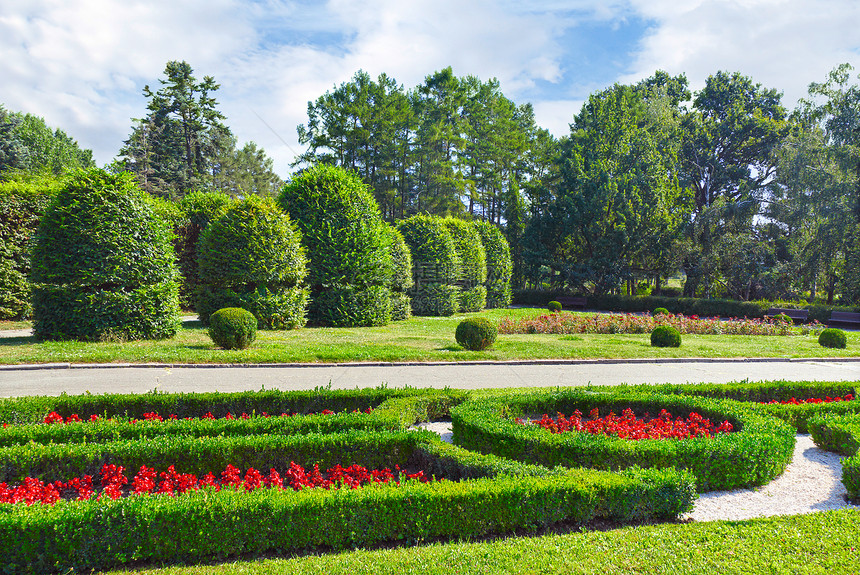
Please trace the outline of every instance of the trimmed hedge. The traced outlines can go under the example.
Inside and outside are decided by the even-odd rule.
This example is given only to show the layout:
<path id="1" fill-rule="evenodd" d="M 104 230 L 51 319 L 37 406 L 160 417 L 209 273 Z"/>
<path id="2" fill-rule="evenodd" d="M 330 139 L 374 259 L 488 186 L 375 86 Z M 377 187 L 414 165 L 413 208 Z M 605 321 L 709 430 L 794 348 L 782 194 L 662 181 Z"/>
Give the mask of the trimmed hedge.
<path id="1" fill-rule="evenodd" d="M 391 541 L 418 541 L 441 537 L 469 538 L 523 529 L 532 530 L 562 521 L 583 524 L 596 518 L 620 521 L 670 519 L 692 508 L 695 495 L 691 476 L 674 470 L 638 470 L 615 474 L 584 470 L 549 470 L 471 453 L 444 444 L 425 433 L 371 434 L 355 432 L 325 436 L 205 439 L 229 450 L 243 442 L 265 449 L 280 462 L 293 455 L 312 458 L 298 461 L 305 466 L 320 458 L 321 468 L 330 461 L 346 465 L 354 462 L 365 466 L 424 465 L 453 480 L 471 476 L 477 479 L 426 483 L 410 482 L 351 489 L 285 491 L 261 488 L 250 493 L 227 489 L 217 492 L 203 490 L 174 497 L 130 497 L 117 500 L 60 502 L 52 506 L 11 506 L 0 515 L 0 566 L 9 571 L 31 573 L 100 569 L 137 561 L 160 562 L 210 561 L 250 553 L 303 551 L 320 547 L 342 549 Z M 176 471 L 219 470 L 223 455 L 208 448 L 198 452 L 204 441 L 169 437 L 159 442 L 146 442 L 160 450 L 158 456 L 173 456 L 181 446 L 189 450 L 190 462 Z M 238 448 L 231 455 L 265 470 L 272 465 Z M 133 470 L 139 459 L 117 452 L 115 462 L 127 462 Z M 203 451 L 210 452 L 218 461 L 203 462 Z M 275 443 L 287 452 L 273 450 Z"/>
<path id="2" fill-rule="evenodd" d="M 208 325 L 210 315 L 220 308 L 240 307 L 255 315 L 260 329 L 290 329 L 304 325 L 307 291 L 302 285 L 307 273 L 305 254 L 300 242 L 300 235 L 288 216 L 281 211 L 272 199 L 251 196 L 232 204 L 205 228 L 198 244 L 200 285 L 196 293 L 196 310 L 202 323 Z"/>
<path id="3" fill-rule="evenodd" d="M 846 335 L 843 330 L 835 328 L 825 328 L 819 335 L 818 342 L 822 347 L 844 349 L 846 346 Z"/>
<path id="4" fill-rule="evenodd" d="M 391 239 L 392 274 L 390 287 L 391 291 L 391 320 L 398 321 L 408 319 L 412 315 L 411 304 L 411 299 L 406 292 L 413 285 L 412 270 L 412 257 L 408 246 L 399 230 L 389 225 L 387 229 Z"/>
<path id="5" fill-rule="evenodd" d="M 210 323 L 208 334 L 215 344 L 224 349 L 245 349 L 256 339 L 257 323 L 256 317 L 250 312 L 241 308 L 223 308 L 210 315 Z"/>
<path id="6" fill-rule="evenodd" d="M 485 318 L 468 318 L 460 322 L 457 327 L 455 333 L 455 338 L 458 344 L 467 349 L 473 351 L 479 351 L 490 347 L 495 341 L 497 337 L 497 329 L 495 325 L 490 322 Z"/>
<path id="7" fill-rule="evenodd" d="M 458 303 L 459 312 L 477 312 L 483 310 L 486 306 L 487 288 L 483 285 L 486 281 L 487 275 L 486 253 L 480 236 L 472 223 L 466 220 L 448 217 L 442 221 L 450 233 L 461 264 L 458 283 L 462 289 Z"/>
<path id="8" fill-rule="evenodd" d="M 681 341 L 681 335 L 678 329 L 672 326 L 664 325 L 659 325 L 652 330 L 650 337 L 650 343 L 652 347 L 680 347 Z"/>
<path id="9" fill-rule="evenodd" d="M 849 500 L 853 503 L 860 504 L 860 453 L 860 414 L 841 415 L 825 414 L 811 418 L 809 422 L 809 431 L 814 441 L 820 448 L 847 456 L 842 462 L 842 481 L 846 488 Z"/>
<path id="10" fill-rule="evenodd" d="M 413 286 L 406 291 L 412 299 L 412 309 L 414 314 L 420 316 L 450 316 L 457 312 L 460 287 L 455 285 L 461 274 L 461 262 L 451 235 L 441 218 L 425 215 L 417 215 L 398 222 L 398 228 L 411 251 L 413 266 Z"/>
<path id="11" fill-rule="evenodd" d="M 473 222 L 483 244 L 486 254 L 487 278 L 485 285 L 487 289 L 487 308 L 504 308 L 509 306 L 512 300 L 511 279 L 513 271 L 513 266 L 509 243 L 502 233 L 498 226 L 483 220 L 477 220 Z"/>
<path id="12" fill-rule="evenodd" d="M 309 319 L 312 323 L 331 326 L 353 326 L 384 325 L 390 321 L 390 296 L 388 292 L 392 279 L 391 237 L 371 191 L 354 172 L 338 167 L 319 164 L 297 175 L 282 189 L 278 201 L 302 231 L 302 242 L 309 256 L 308 274 L 312 303 L 309 309 Z"/>
<path id="13" fill-rule="evenodd" d="M 70 175 L 41 220 L 32 254 L 34 333 L 37 340 L 68 339 L 81 340 L 163 338 L 174 336 L 179 327 L 177 274 L 168 226 L 156 213 L 153 201 L 139 188 L 130 173 L 114 175 L 98 169 L 79 170 Z"/>
<path id="14" fill-rule="evenodd" d="M 613 470 L 637 466 L 648 468 L 674 467 L 688 470 L 695 475 L 698 490 L 703 492 L 761 485 L 779 475 L 790 461 L 793 453 L 795 431 L 791 426 L 777 419 L 763 416 L 732 402 L 704 398 L 651 394 L 592 393 L 573 390 L 495 397 L 491 399 L 467 401 L 452 410 L 454 442 L 466 448 L 538 464 Z M 578 409 L 585 414 L 597 407 L 605 414 L 610 410 L 619 412 L 628 407 L 640 415 L 645 411 L 655 414 L 665 408 L 677 417 L 693 411 L 713 421 L 727 419 L 737 430 L 710 439 L 666 440 L 629 440 L 583 433 L 553 434 L 538 427 L 517 424 L 514 417 L 560 412 L 569 414 Z"/>

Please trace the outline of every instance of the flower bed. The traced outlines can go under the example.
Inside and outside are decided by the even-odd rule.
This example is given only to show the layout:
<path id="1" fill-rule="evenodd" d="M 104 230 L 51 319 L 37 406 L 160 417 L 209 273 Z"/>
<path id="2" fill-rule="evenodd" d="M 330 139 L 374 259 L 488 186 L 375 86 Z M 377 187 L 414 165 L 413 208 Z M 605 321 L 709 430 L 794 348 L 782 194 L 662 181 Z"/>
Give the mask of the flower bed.
<path id="1" fill-rule="evenodd" d="M 663 408 L 656 418 L 645 413 L 640 420 L 631 409 L 625 408 L 619 418 L 613 411 L 601 419 L 598 408 L 593 408 L 589 415 L 589 419 L 583 421 L 581 412 L 577 410 L 568 418 L 562 413 L 558 413 L 556 419 L 544 414 L 543 418 L 527 421 L 517 418 L 517 423 L 536 425 L 553 433 L 580 432 L 616 437 L 631 440 L 654 439 L 688 439 L 698 437 L 711 438 L 714 434 L 732 432 L 733 426 L 727 420 L 716 426 L 708 419 L 692 411 L 686 419 L 682 418 L 673 419 L 671 414 Z"/>
<path id="2" fill-rule="evenodd" d="M 114 421 L 114 418 L 104 418 L 96 414 L 90 415 L 88 419 L 84 420 L 78 414 L 74 413 L 64 418 L 64 417 L 55 411 L 51 411 L 43 420 L 43 424 L 63 424 L 87 422 L 98 422 L 103 420 Z M 151 421 L 180 420 L 176 414 L 169 414 L 166 418 L 160 415 L 156 412 L 145 412 L 142 416 L 142 421 Z M 244 412 L 240 415 L 236 416 L 228 412 L 222 419 L 229 420 L 241 419 L 246 420 L 251 419 L 252 416 Z M 203 415 L 196 417 L 183 417 L 182 419 L 188 421 L 197 419 L 208 420 L 213 420 L 218 419 L 209 411 Z M 300 415 L 319 415 L 316 413 L 300 414 L 296 412 L 290 413 L 285 412 L 280 414 L 280 417 L 288 417 Z M 362 411 L 355 409 L 351 413 L 364 413 L 368 414 L 373 412 L 373 408 L 369 407 Z M 325 415 L 335 415 L 334 411 L 328 409 L 324 409 L 318 414 Z M 273 416 L 264 411 L 259 417 L 269 418 Z M 137 419 L 133 418 L 126 422 L 132 424 L 137 423 Z M 9 423 L 4 423 L 2 427 L 8 427 Z"/>
<path id="3" fill-rule="evenodd" d="M 499 321 L 498 330 L 500 334 L 577 334 L 581 333 L 602 334 L 639 334 L 650 333 L 658 325 L 669 325 L 675 327 L 683 334 L 714 335 L 799 335 L 824 327 L 814 322 L 802 328 L 795 328 L 791 325 L 769 319 L 732 318 L 728 320 L 717 318 L 706 318 L 702 319 L 697 316 L 669 315 L 652 316 L 648 314 L 578 314 L 562 312 L 542 315 L 532 318 L 504 318 Z"/>
<path id="4" fill-rule="evenodd" d="M 792 458 L 795 430 L 780 420 L 758 415 L 732 402 L 701 398 L 654 394 L 630 394 L 571 390 L 565 391 L 508 395 L 465 402 L 452 410 L 454 442 L 466 448 L 548 466 L 584 467 L 613 470 L 634 466 L 664 468 L 672 466 L 690 471 L 695 475 L 699 492 L 761 485 L 779 475 Z M 596 408 L 604 411 L 630 409 L 640 414 L 657 412 L 664 408 L 675 412 L 694 411 L 706 418 L 727 422 L 733 426 L 734 433 L 721 433 L 712 438 L 699 437 L 669 441 L 646 439 L 631 442 L 620 438 L 582 433 L 554 434 L 535 426 L 524 426 L 516 422 L 517 417 L 531 413 L 589 411 Z"/>

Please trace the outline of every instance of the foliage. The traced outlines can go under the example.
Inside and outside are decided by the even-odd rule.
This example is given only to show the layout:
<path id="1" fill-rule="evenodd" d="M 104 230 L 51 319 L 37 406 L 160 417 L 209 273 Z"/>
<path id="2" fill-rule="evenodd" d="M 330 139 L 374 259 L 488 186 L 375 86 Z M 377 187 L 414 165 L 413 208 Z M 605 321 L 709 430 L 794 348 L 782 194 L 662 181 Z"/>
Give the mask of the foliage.
<path id="1" fill-rule="evenodd" d="M 404 292 L 390 291 L 391 301 L 391 317 L 392 321 L 401 321 L 406 320 L 412 317 L 412 301 L 410 296 Z"/>
<path id="2" fill-rule="evenodd" d="M 475 351 L 479 351 L 488 348 L 495 342 L 498 332 L 497 328 L 485 318 L 468 318 L 459 323 L 455 332 L 455 338 L 458 344 L 468 350 Z"/>
<path id="3" fill-rule="evenodd" d="M 487 308 L 504 308 L 510 305 L 512 297 L 511 288 L 511 281 L 513 269 L 510 246 L 498 227 L 484 220 L 475 220 L 473 224 L 480 236 L 486 255 L 487 279 L 486 283 L 487 291 Z"/>
<path id="4" fill-rule="evenodd" d="M 658 307 L 653 310 L 653 314 L 654 316 L 663 315 L 669 315 L 669 311 L 666 308 L 662 307 Z"/>
<path id="5" fill-rule="evenodd" d="M 91 150 L 81 149 L 77 143 L 61 129 L 50 129 L 43 118 L 18 112 L 9 112 L 0 104 L 0 174 L 6 175 L 17 171 L 58 175 L 71 170 L 95 167 Z"/>
<path id="6" fill-rule="evenodd" d="M 34 330 L 37 339 L 74 339 L 95 340 L 114 337 L 131 339 L 172 337 L 178 329 L 178 289 L 174 256 L 166 223 L 157 216 L 150 198 L 140 191 L 130 174 L 111 175 L 99 169 L 74 172 L 59 192 L 43 217 L 38 229 L 32 255 Z"/>
<path id="7" fill-rule="evenodd" d="M 317 324 L 334 327 L 356 327 L 379 326 L 387 325 L 392 319 L 392 292 L 385 286 L 372 286 L 362 289 L 350 286 L 332 288 L 318 292 L 312 301 L 309 310 L 309 314 Z"/>
<path id="8" fill-rule="evenodd" d="M 822 414 L 809 420 L 809 431 L 817 446 L 823 449 L 848 456 L 842 460 L 842 481 L 846 488 L 848 500 L 856 504 L 860 499 L 860 457 L 858 457 L 858 447 L 860 447 L 860 413 L 842 415 Z"/>
<path id="9" fill-rule="evenodd" d="M 825 328 L 819 335 L 818 341 L 821 346 L 829 348 L 846 348 L 846 336 L 844 331 L 836 328 Z"/>
<path id="10" fill-rule="evenodd" d="M 273 199 L 250 196 L 232 204 L 204 229 L 198 245 L 200 286 L 196 295 L 196 309 L 201 320 L 207 325 L 210 314 L 223 307 L 241 307 L 253 313 L 261 329 L 280 329 L 298 327 L 304 324 L 306 293 L 302 285 L 307 273 L 305 254 L 301 243 L 300 234 L 288 216 L 281 211 Z"/>
<path id="11" fill-rule="evenodd" d="M 554 300 L 550 300 L 547 305 L 547 309 L 552 313 L 556 313 L 561 311 L 563 306 L 560 302 Z"/>
<path id="12" fill-rule="evenodd" d="M 391 244 L 390 244 L 392 263 L 391 292 L 391 320 L 400 321 L 410 318 L 412 314 L 412 307 L 411 298 L 406 292 L 414 283 L 412 275 L 412 257 L 408 246 L 399 230 L 389 225 L 388 230 L 391 237 Z"/>
<path id="13" fill-rule="evenodd" d="M 460 276 L 461 262 L 451 235 L 441 219 L 432 216 L 418 215 L 398 222 L 398 228 L 411 252 L 413 267 L 413 285 L 407 292 L 412 299 L 413 311 L 416 315 L 451 315 L 457 311 L 459 287 L 455 285 Z"/>
<path id="14" fill-rule="evenodd" d="M 650 338 L 651 346 L 656 347 L 680 347 L 681 341 L 681 335 L 678 329 L 672 326 L 666 325 L 659 325 L 652 330 Z"/>
<path id="15" fill-rule="evenodd" d="M 456 218 L 447 218 L 443 221 L 451 236 L 461 264 L 458 283 L 462 289 L 459 304 L 459 311 L 468 312 L 475 312 L 483 310 L 486 306 L 486 289 L 482 284 L 486 283 L 487 274 L 486 255 L 481 238 L 471 222 Z"/>
<path id="16" fill-rule="evenodd" d="M 208 334 L 215 344 L 226 350 L 248 348 L 256 338 L 257 326 L 257 319 L 253 314 L 243 308 L 222 308 L 210 315 Z"/>

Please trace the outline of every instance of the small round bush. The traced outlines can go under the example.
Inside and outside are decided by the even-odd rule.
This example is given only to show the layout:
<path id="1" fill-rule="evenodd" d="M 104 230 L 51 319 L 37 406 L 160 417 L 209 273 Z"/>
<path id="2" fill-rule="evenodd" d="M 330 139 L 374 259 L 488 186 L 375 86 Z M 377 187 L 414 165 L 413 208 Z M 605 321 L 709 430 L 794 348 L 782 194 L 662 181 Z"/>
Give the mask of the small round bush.
<path id="1" fill-rule="evenodd" d="M 654 316 L 663 315 L 669 315 L 669 311 L 665 308 L 661 307 L 659 307 L 654 310 L 653 314 Z"/>
<path id="2" fill-rule="evenodd" d="M 215 344 L 224 349 L 245 349 L 255 340 L 257 329 L 257 318 L 250 312 L 241 308 L 222 308 L 210 315 L 208 334 Z"/>
<path id="3" fill-rule="evenodd" d="M 658 347 L 679 347 L 681 342 L 681 336 L 679 331 L 675 327 L 663 325 L 664 326 L 657 326 L 651 333 L 651 346 Z"/>
<path id="4" fill-rule="evenodd" d="M 772 317 L 775 323 L 788 324 L 793 324 L 793 320 L 789 316 L 785 314 L 778 314 Z"/>
<path id="5" fill-rule="evenodd" d="M 455 338 L 458 344 L 469 350 L 478 351 L 485 349 L 490 346 L 495 342 L 497 335 L 497 327 L 484 318 L 469 318 L 461 322 L 458 326 L 455 333 Z"/>
<path id="6" fill-rule="evenodd" d="M 562 308 L 562 304 L 559 302 L 554 300 L 548 302 L 548 310 L 553 313 L 561 312 Z"/>
<path id="7" fill-rule="evenodd" d="M 843 330 L 834 328 L 826 328 L 820 333 L 818 341 L 821 346 L 829 348 L 837 348 L 842 349 L 846 347 L 846 335 Z"/>

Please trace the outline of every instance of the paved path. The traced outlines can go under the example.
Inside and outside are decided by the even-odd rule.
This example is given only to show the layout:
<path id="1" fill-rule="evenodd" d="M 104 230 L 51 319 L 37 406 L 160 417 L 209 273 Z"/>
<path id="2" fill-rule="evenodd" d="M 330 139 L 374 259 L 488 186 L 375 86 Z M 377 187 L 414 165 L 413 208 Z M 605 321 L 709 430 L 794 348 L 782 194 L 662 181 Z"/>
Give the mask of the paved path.
<path id="1" fill-rule="evenodd" d="M 585 361 L 437 364 L 346 364 L 267 366 L 158 366 L 113 365 L 71 366 L 64 364 L 49 366 L 0 366 L 0 397 L 44 395 L 91 393 L 140 393 L 156 389 L 167 392 L 258 390 L 262 388 L 288 390 L 309 389 L 330 384 L 334 388 L 375 387 L 379 385 L 469 389 L 482 388 L 605 385 L 624 383 L 672 383 L 705 382 L 722 383 L 747 379 L 753 381 L 782 379 L 789 380 L 850 381 L 860 380 L 860 360 L 691 360 L 664 361 Z"/>

